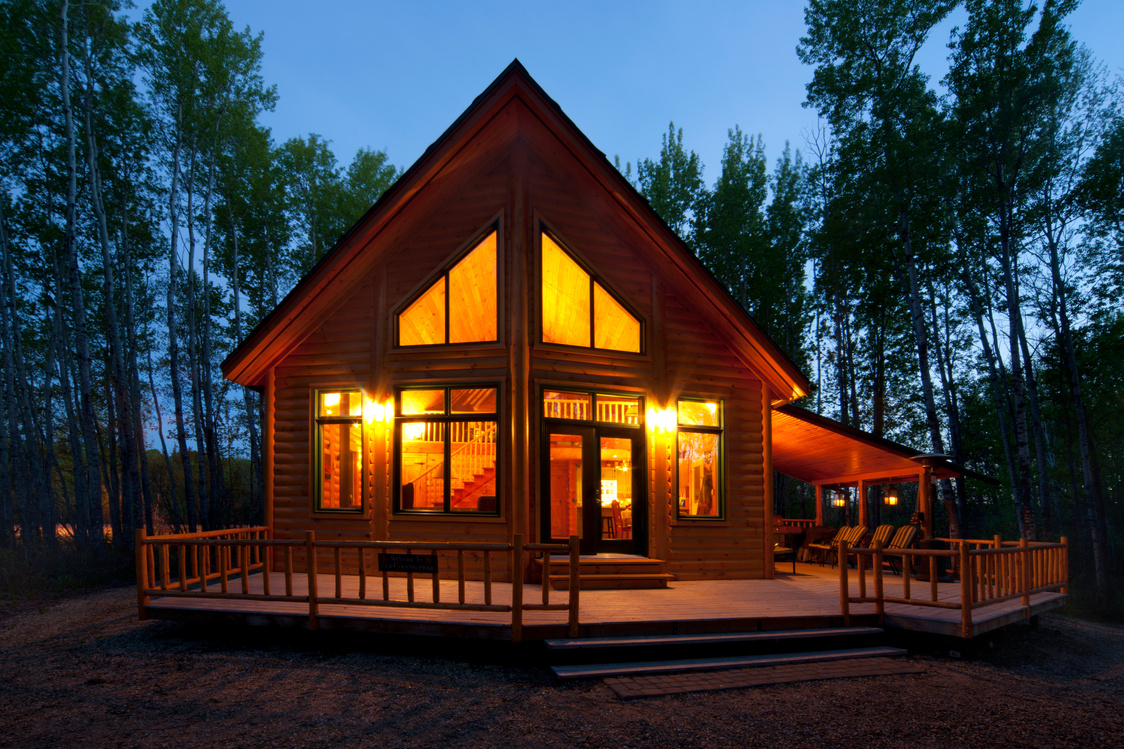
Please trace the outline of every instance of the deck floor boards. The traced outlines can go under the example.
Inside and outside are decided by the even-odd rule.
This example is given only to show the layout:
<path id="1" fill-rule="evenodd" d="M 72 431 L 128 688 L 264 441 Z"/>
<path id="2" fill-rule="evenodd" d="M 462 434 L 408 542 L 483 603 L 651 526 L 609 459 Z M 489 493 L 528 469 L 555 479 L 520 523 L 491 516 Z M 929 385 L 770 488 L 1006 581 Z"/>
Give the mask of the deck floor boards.
<path id="1" fill-rule="evenodd" d="M 807 627 L 818 621 L 827 626 L 841 626 L 839 571 L 800 562 L 794 575 L 779 567 L 775 579 L 674 581 L 665 589 L 580 591 L 580 622 L 586 637 L 601 634 L 659 634 L 660 624 L 679 632 L 706 632 L 735 631 L 755 621 L 754 629 L 778 629 L 793 620 L 802 620 Z M 395 623 L 394 631 L 408 631 L 411 621 L 420 625 L 457 625 L 459 634 L 471 634 L 474 627 L 490 631 L 511 626 L 511 613 L 503 612 L 331 604 L 319 604 L 320 619 L 337 619 L 343 627 L 363 621 L 377 628 L 377 622 Z M 208 612 L 249 619 L 265 617 L 307 625 L 308 607 L 305 602 L 225 598 L 200 598 L 152 595 L 148 607 L 149 614 L 161 618 L 184 618 Z M 891 603 L 886 605 L 886 627 L 940 634 L 959 635 L 960 611 Z M 973 633 L 979 634 L 1028 616 L 1017 599 L 973 610 Z M 525 611 L 523 621 L 527 639 L 566 636 L 558 631 L 567 621 L 567 611 Z M 1031 597 L 1031 615 L 1065 604 L 1064 594 L 1038 593 Z M 414 581 L 415 601 L 432 601 L 432 583 L 429 577 L 419 574 Z M 510 605 L 512 586 L 506 583 L 492 583 L 492 604 Z M 466 585 L 466 603 L 484 604 L 484 583 L 470 580 Z M 874 603 L 850 604 L 851 615 L 867 624 L 875 613 Z M 938 583 L 938 600 L 957 601 L 959 596 L 959 583 Z M 319 575 L 317 585 L 320 598 L 335 595 L 335 576 Z M 345 575 L 341 580 L 343 597 L 358 598 L 359 577 Z M 884 576 L 884 594 L 893 597 L 903 595 L 901 577 Z M 390 578 L 390 599 L 406 600 L 406 579 Z M 457 602 L 457 582 L 441 581 L 440 601 Z M 382 576 L 369 576 L 367 598 L 382 599 Z M 541 586 L 530 584 L 524 586 L 524 603 L 541 603 Z M 307 596 L 307 576 L 293 575 L 293 595 Z M 270 573 L 270 589 L 275 595 L 285 590 L 283 573 Z M 913 597 L 929 596 L 929 582 L 912 581 Z M 249 575 L 249 593 L 262 594 L 262 574 Z M 551 591 L 550 603 L 566 603 L 566 591 Z M 229 592 L 241 593 L 241 580 L 234 578 L 227 583 Z M 858 596 L 857 572 L 851 571 L 850 595 Z M 867 593 L 874 591 L 868 572 Z M 216 592 L 220 585 L 213 581 L 208 588 Z"/>

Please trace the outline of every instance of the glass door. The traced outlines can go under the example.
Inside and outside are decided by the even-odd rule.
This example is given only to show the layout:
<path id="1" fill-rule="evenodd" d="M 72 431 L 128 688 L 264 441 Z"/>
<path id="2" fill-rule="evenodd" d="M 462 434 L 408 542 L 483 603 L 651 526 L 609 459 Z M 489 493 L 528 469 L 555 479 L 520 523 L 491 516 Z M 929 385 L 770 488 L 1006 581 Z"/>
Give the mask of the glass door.
<path id="1" fill-rule="evenodd" d="M 574 534 L 580 537 L 582 554 L 614 552 L 621 553 L 642 553 L 643 533 L 643 441 L 634 430 L 549 424 L 546 431 L 546 450 L 543 483 L 545 497 L 544 520 L 551 540 L 562 541 Z"/>

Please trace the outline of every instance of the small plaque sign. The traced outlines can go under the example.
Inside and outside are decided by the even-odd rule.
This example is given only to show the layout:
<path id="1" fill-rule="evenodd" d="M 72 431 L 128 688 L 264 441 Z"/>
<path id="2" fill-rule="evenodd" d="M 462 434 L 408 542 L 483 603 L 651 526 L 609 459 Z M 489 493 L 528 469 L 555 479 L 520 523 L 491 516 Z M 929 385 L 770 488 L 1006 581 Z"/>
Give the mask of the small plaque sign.
<path id="1" fill-rule="evenodd" d="M 380 570 L 388 572 L 398 572 L 436 574 L 437 570 L 436 557 L 432 555 L 421 555 L 390 553 L 379 553 L 378 560 Z"/>

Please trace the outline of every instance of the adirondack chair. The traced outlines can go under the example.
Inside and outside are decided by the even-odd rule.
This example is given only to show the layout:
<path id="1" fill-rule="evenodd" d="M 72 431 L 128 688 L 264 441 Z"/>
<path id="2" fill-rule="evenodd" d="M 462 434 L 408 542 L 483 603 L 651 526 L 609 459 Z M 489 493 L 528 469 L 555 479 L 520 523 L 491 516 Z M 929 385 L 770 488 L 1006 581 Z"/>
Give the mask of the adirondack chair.
<path id="1" fill-rule="evenodd" d="M 911 548 L 913 546 L 918 530 L 916 525 L 904 525 L 895 533 L 889 544 L 884 547 L 887 550 L 898 550 Z M 902 572 L 902 566 L 901 557 L 895 556 L 887 556 L 884 560 L 884 565 L 888 565 L 893 572 L 900 575 Z"/>
<path id="2" fill-rule="evenodd" d="M 862 543 L 867 539 L 860 539 L 856 546 L 861 545 L 866 548 L 873 548 L 877 541 L 881 541 L 884 549 L 889 541 L 894 530 L 893 526 L 889 524 L 884 524 L 878 526 L 869 540 L 869 543 Z M 848 562 L 851 558 L 851 555 L 849 555 Z"/>
<path id="3" fill-rule="evenodd" d="M 832 555 L 832 565 L 833 569 L 837 562 L 846 563 L 846 559 L 840 562 L 839 557 L 839 548 L 841 540 L 846 540 L 849 547 L 858 546 L 861 542 L 867 532 L 867 526 L 859 525 L 850 529 L 845 535 L 838 537 L 829 553 Z"/>
<path id="4" fill-rule="evenodd" d="M 818 543 L 809 544 L 808 547 L 822 566 L 828 553 L 835 548 L 837 548 L 838 540 L 851 528 L 844 526 L 839 528 L 831 538 L 822 542 Z"/>

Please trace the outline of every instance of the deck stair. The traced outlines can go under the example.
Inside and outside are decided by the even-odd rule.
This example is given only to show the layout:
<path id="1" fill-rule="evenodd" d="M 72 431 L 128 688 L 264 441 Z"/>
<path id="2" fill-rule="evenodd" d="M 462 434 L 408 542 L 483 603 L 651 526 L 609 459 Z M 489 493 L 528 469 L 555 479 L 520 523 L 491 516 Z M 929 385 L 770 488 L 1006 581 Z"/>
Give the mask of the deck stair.
<path id="1" fill-rule="evenodd" d="M 771 667 L 805 663 L 823 663 L 848 659 L 893 657 L 906 654 L 906 650 L 880 645 L 883 630 L 873 627 L 834 628 L 669 636 L 594 638 L 568 640 L 546 640 L 555 673 L 562 679 L 597 678 Z"/>
<path id="2" fill-rule="evenodd" d="M 608 589 L 643 589 L 666 588 L 668 582 L 676 579 L 675 575 L 666 572 L 666 562 L 659 559 L 620 554 L 604 555 L 584 555 L 579 558 L 579 577 L 581 590 Z M 555 556 L 551 561 L 549 581 L 552 590 L 566 590 L 569 586 L 569 562 L 567 558 Z M 542 559 L 535 559 L 535 565 L 541 578 L 542 572 Z"/>

